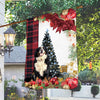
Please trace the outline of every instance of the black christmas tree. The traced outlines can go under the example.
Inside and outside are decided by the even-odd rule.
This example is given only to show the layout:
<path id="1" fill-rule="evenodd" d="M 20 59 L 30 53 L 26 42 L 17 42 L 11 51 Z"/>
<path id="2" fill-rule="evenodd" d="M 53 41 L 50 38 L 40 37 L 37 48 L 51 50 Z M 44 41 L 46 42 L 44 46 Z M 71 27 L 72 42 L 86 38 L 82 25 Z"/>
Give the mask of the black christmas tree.
<path id="1" fill-rule="evenodd" d="M 50 76 L 53 77 L 57 76 L 58 77 L 61 75 L 60 72 L 59 66 L 57 60 L 56 55 L 54 51 L 54 50 L 50 36 L 47 30 L 44 37 L 44 38 L 42 42 L 43 47 L 48 57 L 48 60 L 49 64 L 48 64 L 50 71 Z"/>

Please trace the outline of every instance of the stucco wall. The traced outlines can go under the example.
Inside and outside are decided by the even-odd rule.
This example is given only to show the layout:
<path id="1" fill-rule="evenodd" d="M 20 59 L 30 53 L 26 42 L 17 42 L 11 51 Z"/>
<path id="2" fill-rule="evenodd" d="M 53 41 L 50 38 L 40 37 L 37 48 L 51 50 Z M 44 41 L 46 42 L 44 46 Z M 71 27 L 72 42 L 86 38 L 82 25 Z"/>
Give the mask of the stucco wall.
<path id="1" fill-rule="evenodd" d="M 5 77 L 6 78 L 9 80 L 13 78 L 14 77 L 17 81 L 19 78 L 22 79 L 24 78 L 24 73 L 25 65 L 24 64 L 22 65 L 5 65 L 5 71 L 4 69 L 5 73 L 4 71 Z"/>
<path id="2" fill-rule="evenodd" d="M 3 56 L 0 56 L 0 65 L 2 76 L 2 83 L 0 83 L 0 99 L 3 100 L 4 100 L 4 82 L 3 84 L 4 76 L 3 78 L 4 74 L 4 60 Z M 0 0 L 0 26 L 3 25 L 4 25 L 4 21 L 5 11 L 5 0 Z M 2 35 L 4 31 L 4 28 L 0 28 L 0 35 Z"/>

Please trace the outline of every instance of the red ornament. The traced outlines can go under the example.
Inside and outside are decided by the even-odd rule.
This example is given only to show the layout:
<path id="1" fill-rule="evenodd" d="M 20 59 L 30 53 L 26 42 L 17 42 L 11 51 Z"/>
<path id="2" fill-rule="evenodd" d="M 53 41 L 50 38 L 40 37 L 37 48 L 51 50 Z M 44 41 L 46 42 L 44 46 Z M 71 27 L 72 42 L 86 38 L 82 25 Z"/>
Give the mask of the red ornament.
<path id="1" fill-rule="evenodd" d="M 57 76 L 53 77 L 57 80 L 58 80 L 58 77 Z"/>
<path id="2" fill-rule="evenodd" d="M 74 78 L 69 80 L 68 84 L 71 90 L 72 89 L 73 89 L 77 87 L 78 85 L 78 79 Z"/>
<path id="3" fill-rule="evenodd" d="M 73 43 L 72 46 L 75 47 L 75 43 Z"/>
<path id="4" fill-rule="evenodd" d="M 76 11 L 75 10 L 71 8 L 72 9 L 68 9 L 68 14 L 66 15 L 66 19 L 69 19 L 67 20 L 72 19 L 76 17 Z"/>
<path id="5" fill-rule="evenodd" d="M 44 16 L 42 14 L 41 19 L 44 19 Z"/>
<path id="6" fill-rule="evenodd" d="M 40 88 L 41 89 L 43 89 L 42 85 Z"/>
<path id="7" fill-rule="evenodd" d="M 68 35 L 71 36 L 71 34 Z"/>
<path id="8" fill-rule="evenodd" d="M 66 19 L 64 20 L 69 20 L 75 18 L 76 16 L 76 11 L 75 10 L 71 8 L 72 9 L 68 9 L 68 13 L 64 14 L 61 14 L 61 18 Z"/>
<path id="9" fill-rule="evenodd" d="M 52 80 L 52 84 L 55 84 L 55 81 L 57 80 L 53 79 Z"/>
<path id="10" fill-rule="evenodd" d="M 52 84 L 56 84 L 54 83 L 58 80 L 57 77 L 53 77 L 53 79 L 52 77 L 50 81 Z"/>
<path id="11" fill-rule="evenodd" d="M 61 85 L 62 87 L 67 84 L 65 80 L 64 82 L 61 83 Z"/>
<path id="12" fill-rule="evenodd" d="M 29 84 L 31 85 L 35 85 L 35 81 L 30 81 Z"/>
<path id="13" fill-rule="evenodd" d="M 68 82 L 69 82 L 71 78 L 66 78 L 65 82 L 68 84 Z"/>
<path id="14" fill-rule="evenodd" d="M 58 85 L 60 83 L 57 81 L 55 81 L 55 85 Z"/>
<path id="15" fill-rule="evenodd" d="M 47 82 L 45 82 L 45 87 L 49 86 L 49 83 Z"/>
<path id="16" fill-rule="evenodd" d="M 34 85 L 36 84 L 35 81 L 32 81 L 31 84 Z"/>
<path id="17" fill-rule="evenodd" d="M 39 79 L 35 81 L 37 82 L 36 83 L 40 86 L 42 82 L 42 81 L 43 80 Z"/>

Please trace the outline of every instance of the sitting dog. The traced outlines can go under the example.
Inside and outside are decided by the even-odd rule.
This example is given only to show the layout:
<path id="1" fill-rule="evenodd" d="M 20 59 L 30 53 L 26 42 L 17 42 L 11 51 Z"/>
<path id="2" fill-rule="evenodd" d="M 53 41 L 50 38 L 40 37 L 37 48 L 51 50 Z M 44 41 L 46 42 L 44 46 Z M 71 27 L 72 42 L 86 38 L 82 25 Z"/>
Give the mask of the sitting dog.
<path id="1" fill-rule="evenodd" d="M 45 50 L 42 48 L 44 47 L 40 47 L 36 49 L 34 57 L 35 57 L 34 64 L 34 68 L 32 78 L 33 76 L 33 81 L 35 78 L 35 80 L 39 79 L 47 81 L 49 77 L 49 70 L 48 66 L 48 62 L 47 58 L 48 60 Z"/>

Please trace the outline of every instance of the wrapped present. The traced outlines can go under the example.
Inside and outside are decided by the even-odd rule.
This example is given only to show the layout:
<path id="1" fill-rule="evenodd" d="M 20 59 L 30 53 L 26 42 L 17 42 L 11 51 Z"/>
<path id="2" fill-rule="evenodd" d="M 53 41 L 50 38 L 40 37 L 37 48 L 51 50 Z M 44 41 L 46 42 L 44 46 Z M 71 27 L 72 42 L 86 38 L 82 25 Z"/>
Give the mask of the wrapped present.
<path id="1" fill-rule="evenodd" d="M 63 66 L 60 66 L 60 71 L 61 73 L 66 72 L 67 72 L 67 67 L 69 66 L 65 65 L 61 65 Z"/>

